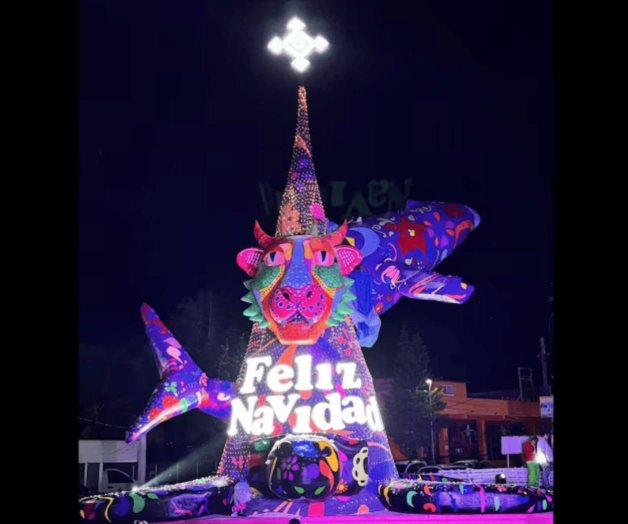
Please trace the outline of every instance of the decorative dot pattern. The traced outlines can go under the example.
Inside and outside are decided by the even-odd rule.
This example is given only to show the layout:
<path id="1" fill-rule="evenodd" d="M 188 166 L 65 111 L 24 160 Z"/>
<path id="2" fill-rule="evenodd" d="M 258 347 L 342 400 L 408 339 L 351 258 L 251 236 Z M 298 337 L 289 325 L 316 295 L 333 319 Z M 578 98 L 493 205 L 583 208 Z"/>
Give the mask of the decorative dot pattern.
<path id="1" fill-rule="evenodd" d="M 307 103 L 305 86 L 298 86 L 298 105 L 296 130 L 288 179 L 283 194 L 275 236 L 301 235 L 305 234 L 322 235 L 327 232 L 327 223 L 316 177 L 311 150 L 311 142 L 309 128 Z"/>

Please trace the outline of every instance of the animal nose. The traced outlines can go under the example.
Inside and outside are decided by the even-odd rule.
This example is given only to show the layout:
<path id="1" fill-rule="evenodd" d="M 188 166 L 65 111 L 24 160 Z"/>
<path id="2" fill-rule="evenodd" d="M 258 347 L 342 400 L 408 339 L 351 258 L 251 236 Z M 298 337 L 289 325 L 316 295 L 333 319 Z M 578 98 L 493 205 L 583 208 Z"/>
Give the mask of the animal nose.
<path id="1" fill-rule="evenodd" d="M 298 307 L 301 297 L 299 290 L 289 287 L 283 287 L 276 290 L 273 294 L 271 300 L 271 311 L 275 320 L 283 322 L 287 321 L 294 317 L 298 312 Z"/>
<path id="2" fill-rule="evenodd" d="M 274 292 L 271 301 L 271 312 L 275 321 L 286 322 L 292 319 L 298 315 L 305 318 L 309 321 L 313 321 L 321 315 L 327 306 L 328 301 L 323 291 L 315 285 L 310 284 L 299 288 L 288 286 L 281 287 Z"/>
<path id="3" fill-rule="evenodd" d="M 282 298 L 287 302 L 297 307 L 301 302 L 306 301 L 311 299 L 313 295 L 313 291 L 310 285 L 303 288 L 284 287 L 278 290 L 278 295 Z"/>
<path id="4" fill-rule="evenodd" d="M 294 302 L 297 297 L 295 293 L 289 288 L 283 288 L 279 290 L 280 295 L 288 302 L 294 303 Z"/>

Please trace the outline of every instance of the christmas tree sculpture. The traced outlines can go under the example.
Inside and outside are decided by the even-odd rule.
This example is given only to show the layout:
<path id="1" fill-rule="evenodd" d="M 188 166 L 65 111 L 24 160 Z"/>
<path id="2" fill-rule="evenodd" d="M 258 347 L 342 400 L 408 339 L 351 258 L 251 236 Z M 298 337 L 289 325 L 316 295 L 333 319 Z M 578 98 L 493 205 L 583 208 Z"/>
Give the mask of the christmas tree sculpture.
<path id="1" fill-rule="evenodd" d="M 254 233 L 259 247 L 245 249 L 237 255 L 238 265 L 252 278 L 244 284 L 248 290 L 243 300 L 251 305 L 244 312 L 254 323 L 245 358 L 236 386 L 239 395 L 233 400 L 227 440 L 219 471 L 235 479 L 248 475 L 252 486 L 260 492 L 291 500 L 307 514 L 313 511 L 318 514 L 351 513 L 383 508 L 377 497 L 377 484 L 397 477 L 370 375 L 351 318 L 356 297 L 350 275 L 363 258 L 358 248 L 343 244 L 347 231 L 347 223 L 329 233 L 312 160 L 305 87 L 298 87 L 297 127 L 288 179 L 283 195 L 275 236 L 267 235 L 256 222 Z M 268 452 L 263 461 L 250 464 L 250 453 Z M 248 506 L 255 506 L 258 498 L 254 498 Z"/>

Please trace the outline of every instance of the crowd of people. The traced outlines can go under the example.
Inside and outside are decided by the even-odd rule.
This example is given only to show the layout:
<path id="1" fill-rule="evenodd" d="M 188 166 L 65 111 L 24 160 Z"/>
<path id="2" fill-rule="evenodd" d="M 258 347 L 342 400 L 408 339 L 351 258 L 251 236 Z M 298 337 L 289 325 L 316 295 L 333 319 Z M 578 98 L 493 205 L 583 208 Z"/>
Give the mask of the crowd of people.
<path id="1" fill-rule="evenodd" d="M 528 486 L 537 487 L 550 488 L 550 473 L 553 466 L 554 457 L 552 448 L 550 444 L 550 436 L 549 432 L 545 432 L 542 436 L 532 436 L 523 443 L 523 452 L 524 458 L 528 471 Z"/>

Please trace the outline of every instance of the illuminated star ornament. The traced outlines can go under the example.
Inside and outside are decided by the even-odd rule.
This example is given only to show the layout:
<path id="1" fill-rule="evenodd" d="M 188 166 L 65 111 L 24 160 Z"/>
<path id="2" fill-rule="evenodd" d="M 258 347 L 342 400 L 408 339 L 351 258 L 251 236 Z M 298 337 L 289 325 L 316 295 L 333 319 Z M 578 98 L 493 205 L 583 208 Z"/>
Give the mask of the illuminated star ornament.
<path id="1" fill-rule="evenodd" d="M 284 53 L 293 59 L 290 64 L 295 70 L 301 73 L 307 70 L 311 64 L 308 58 L 314 51 L 321 53 L 328 49 L 329 43 L 323 36 L 319 35 L 313 38 L 304 31 L 306 25 L 299 19 L 295 17 L 291 19 L 287 25 L 287 32 L 283 39 L 276 36 L 268 43 L 268 49 L 274 54 L 279 55 Z"/>

